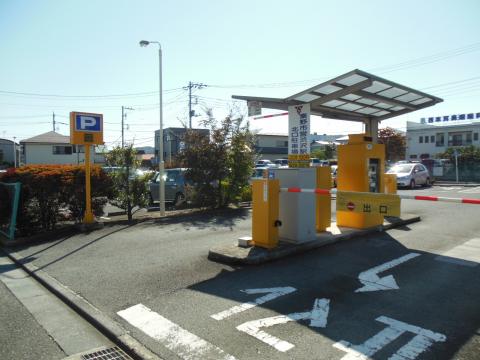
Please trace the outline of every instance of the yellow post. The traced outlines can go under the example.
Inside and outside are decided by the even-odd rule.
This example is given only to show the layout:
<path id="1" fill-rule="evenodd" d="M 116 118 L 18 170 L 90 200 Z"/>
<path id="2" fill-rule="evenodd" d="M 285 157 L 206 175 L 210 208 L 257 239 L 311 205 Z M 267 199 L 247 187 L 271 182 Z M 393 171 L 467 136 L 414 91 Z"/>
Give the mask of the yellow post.
<path id="1" fill-rule="evenodd" d="M 90 172 L 91 168 L 90 163 L 90 144 L 85 144 L 85 183 L 86 189 L 86 205 L 84 219 L 84 223 L 88 224 L 89 223 L 93 223 L 94 219 L 93 214 L 91 208 L 91 177 Z"/>
<path id="2" fill-rule="evenodd" d="M 278 220 L 279 214 L 279 197 L 280 185 L 278 179 L 261 179 L 252 181 L 252 235 L 253 245 L 256 246 L 271 249 L 277 247 L 278 243 L 278 227 L 280 224 Z"/>
<path id="3" fill-rule="evenodd" d="M 384 174 L 385 186 L 385 190 L 384 192 L 388 194 L 396 194 L 397 192 L 397 187 L 396 174 Z"/>
<path id="4" fill-rule="evenodd" d="M 316 231 L 321 232 L 325 231 L 331 224 L 331 199 L 330 194 L 326 195 L 316 194 Z M 325 189 L 329 190 L 331 187 L 331 169 L 328 165 L 328 167 L 317 167 L 316 176 L 316 187 L 320 189 Z"/>

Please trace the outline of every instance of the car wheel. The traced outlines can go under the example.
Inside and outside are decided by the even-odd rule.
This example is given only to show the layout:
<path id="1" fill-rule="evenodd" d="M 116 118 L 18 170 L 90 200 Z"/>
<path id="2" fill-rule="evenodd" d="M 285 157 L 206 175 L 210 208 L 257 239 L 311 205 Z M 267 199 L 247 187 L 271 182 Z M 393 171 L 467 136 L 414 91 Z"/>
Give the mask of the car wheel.
<path id="1" fill-rule="evenodd" d="M 185 195 L 182 193 L 177 193 L 175 197 L 174 203 L 173 203 L 175 207 L 177 207 L 181 205 L 185 202 Z"/>
<path id="2" fill-rule="evenodd" d="M 410 189 L 415 189 L 415 187 L 416 185 L 414 180 L 412 179 L 410 183 Z"/>

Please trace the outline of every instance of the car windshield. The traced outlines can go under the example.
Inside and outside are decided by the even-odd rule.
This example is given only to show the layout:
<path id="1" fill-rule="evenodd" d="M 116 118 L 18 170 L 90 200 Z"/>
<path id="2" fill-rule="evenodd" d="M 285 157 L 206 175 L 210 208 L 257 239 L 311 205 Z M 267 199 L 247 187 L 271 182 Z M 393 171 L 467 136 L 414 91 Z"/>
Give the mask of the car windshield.
<path id="1" fill-rule="evenodd" d="M 389 170 L 388 173 L 409 173 L 411 170 L 413 166 L 414 165 L 408 164 L 402 164 L 400 165 L 396 165 Z"/>

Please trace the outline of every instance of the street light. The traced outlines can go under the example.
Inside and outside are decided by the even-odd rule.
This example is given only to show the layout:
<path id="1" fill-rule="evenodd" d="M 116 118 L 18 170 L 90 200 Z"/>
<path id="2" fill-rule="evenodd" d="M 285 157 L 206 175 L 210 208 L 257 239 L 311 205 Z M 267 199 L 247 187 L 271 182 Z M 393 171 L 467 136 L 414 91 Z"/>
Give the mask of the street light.
<path id="1" fill-rule="evenodd" d="M 159 199 L 160 215 L 165 217 L 165 195 L 164 168 L 163 145 L 163 117 L 162 94 L 162 51 L 160 42 L 156 41 L 150 41 L 142 40 L 138 43 L 141 47 L 145 47 L 151 44 L 158 44 L 159 50 L 159 107 L 160 126 L 159 135 L 159 176 L 160 194 Z"/>

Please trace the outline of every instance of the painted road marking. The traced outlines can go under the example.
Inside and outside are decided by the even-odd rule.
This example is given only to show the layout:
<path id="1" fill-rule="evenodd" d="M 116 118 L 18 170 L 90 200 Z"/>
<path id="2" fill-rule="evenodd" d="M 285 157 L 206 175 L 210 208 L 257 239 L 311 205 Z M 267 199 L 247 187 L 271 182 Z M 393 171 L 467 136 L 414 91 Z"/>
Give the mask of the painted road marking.
<path id="1" fill-rule="evenodd" d="M 330 299 L 316 299 L 314 303 L 313 308 L 310 312 L 305 312 L 293 313 L 286 315 L 282 315 L 266 318 L 250 321 L 237 326 L 238 330 L 246 333 L 271 346 L 281 352 L 285 352 L 293 348 L 295 345 L 271 335 L 259 329 L 265 327 L 270 327 L 274 325 L 282 324 L 293 321 L 304 320 L 310 320 L 309 326 L 325 328 L 327 325 Z"/>
<path id="2" fill-rule="evenodd" d="M 146 307 L 142 304 L 139 304 L 118 312 L 117 314 L 128 322 L 156 340 L 183 359 L 187 360 L 212 359 L 235 360 L 235 358 L 214 345 L 191 333 Z"/>
<path id="3" fill-rule="evenodd" d="M 442 190 L 446 191 L 459 190 L 463 188 L 461 187 L 440 187 Z"/>
<path id="4" fill-rule="evenodd" d="M 465 193 L 476 194 L 480 193 L 480 187 L 476 187 L 472 188 L 466 189 L 459 191 L 459 193 Z"/>
<path id="5" fill-rule="evenodd" d="M 275 288 L 266 288 L 252 289 L 240 290 L 248 294 L 268 294 L 254 300 L 231 308 L 216 314 L 210 316 L 217 320 L 222 320 L 233 315 L 250 309 L 254 307 L 275 299 L 281 296 L 286 295 L 292 293 L 296 291 L 296 289 L 292 287 L 279 287 Z"/>
<path id="6" fill-rule="evenodd" d="M 480 261 L 480 238 L 474 238 L 458 246 L 453 248 L 439 256 L 436 257 L 435 260 L 440 261 L 457 264 L 464 266 L 475 267 L 479 265 Z"/>
<path id="7" fill-rule="evenodd" d="M 365 292 L 385 290 L 399 289 L 399 288 L 393 276 L 389 275 L 382 278 L 379 277 L 378 274 L 399 265 L 416 257 L 421 255 L 417 253 L 411 253 L 406 255 L 370 269 L 359 274 L 358 278 L 364 286 L 354 291 L 357 292 Z"/>
<path id="8" fill-rule="evenodd" d="M 406 332 L 417 334 L 409 342 L 399 349 L 396 353 L 389 357 L 390 360 L 412 360 L 417 358 L 417 356 L 425 351 L 435 342 L 446 342 L 446 336 L 442 334 L 433 332 L 429 330 L 405 323 L 385 316 L 375 319 L 389 326 L 384 329 L 360 345 L 354 345 L 344 340 L 333 344 L 334 347 L 348 353 L 340 360 L 359 360 L 370 359 L 376 353 Z"/>

